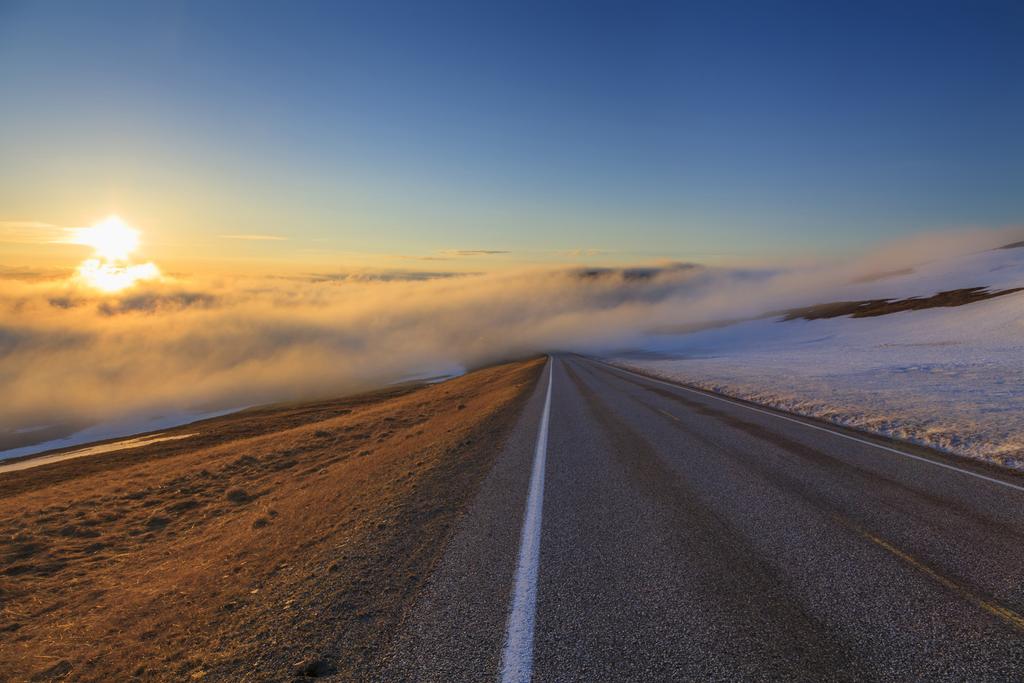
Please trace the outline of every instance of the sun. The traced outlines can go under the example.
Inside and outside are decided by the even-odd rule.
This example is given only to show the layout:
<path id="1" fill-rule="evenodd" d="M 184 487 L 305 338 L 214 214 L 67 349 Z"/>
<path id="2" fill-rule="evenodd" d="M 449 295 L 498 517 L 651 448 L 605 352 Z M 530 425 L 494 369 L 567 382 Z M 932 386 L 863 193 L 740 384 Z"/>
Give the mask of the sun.
<path id="1" fill-rule="evenodd" d="M 123 222 L 118 216 L 113 215 L 90 227 L 74 229 L 74 233 L 71 239 L 71 243 L 80 244 L 92 247 L 100 258 L 109 261 L 124 261 L 139 246 L 139 231 Z"/>
<path id="2" fill-rule="evenodd" d="M 116 215 L 109 217 L 90 227 L 73 229 L 68 242 L 88 246 L 94 250 L 94 257 L 86 260 L 77 268 L 77 274 L 80 279 L 93 288 L 106 292 L 117 292 L 128 288 L 140 281 L 160 278 L 160 271 L 154 263 L 132 264 L 129 260 L 130 256 L 140 245 L 140 231 L 127 224 Z"/>

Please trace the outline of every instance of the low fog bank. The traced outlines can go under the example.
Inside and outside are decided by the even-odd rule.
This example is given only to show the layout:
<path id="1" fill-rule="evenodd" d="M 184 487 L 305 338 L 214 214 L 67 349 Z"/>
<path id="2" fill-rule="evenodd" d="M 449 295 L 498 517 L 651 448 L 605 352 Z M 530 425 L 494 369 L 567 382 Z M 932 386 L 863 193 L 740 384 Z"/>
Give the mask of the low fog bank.
<path id="1" fill-rule="evenodd" d="M 533 270 L 454 277 L 356 277 L 312 275 L 307 278 L 167 278 L 115 295 L 101 295 L 70 280 L 40 280 L 7 272 L 0 291 L 0 381 L 5 395 L 0 420 L 0 451 L 61 438 L 92 424 L 153 420 L 166 415 L 210 412 L 244 405 L 341 395 L 380 386 L 411 376 L 430 376 L 556 349 L 600 354 L 637 345 L 650 330 L 699 325 L 836 299 L 852 282 L 868 282 L 958 254 L 995 248 L 1020 239 L 1020 230 L 934 234 L 885 245 L 850 258 L 794 266 L 735 269 L 673 263 L 638 268 Z"/>

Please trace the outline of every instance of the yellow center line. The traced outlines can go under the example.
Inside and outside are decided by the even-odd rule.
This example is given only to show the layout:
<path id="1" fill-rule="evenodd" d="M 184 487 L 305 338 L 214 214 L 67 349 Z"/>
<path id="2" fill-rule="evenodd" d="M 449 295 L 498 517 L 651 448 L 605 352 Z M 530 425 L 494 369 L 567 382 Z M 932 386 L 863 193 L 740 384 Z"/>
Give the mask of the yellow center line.
<path id="1" fill-rule="evenodd" d="M 669 412 L 659 408 L 656 408 L 656 410 L 664 415 L 677 422 L 679 422 L 680 421 L 678 417 Z"/>
<path id="2" fill-rule="evenodd" d="M 924 574 L 936 582 L 959 595 L 968 601 L 1020 631 L 1024 631 L 1024 617 L 1010 609 L 980 597 L 955 581 L 941 574 L 909 554 L 881 538 L 863 529 L 846 519 L 836 516 L 837 521 L 855 531 L 863 537 Z"/>

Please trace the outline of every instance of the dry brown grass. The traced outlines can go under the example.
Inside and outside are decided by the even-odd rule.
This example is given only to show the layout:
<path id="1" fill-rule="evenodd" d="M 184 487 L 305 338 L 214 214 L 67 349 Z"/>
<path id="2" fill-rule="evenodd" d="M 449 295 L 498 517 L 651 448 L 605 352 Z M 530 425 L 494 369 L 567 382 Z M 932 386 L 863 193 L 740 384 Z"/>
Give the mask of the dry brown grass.
<path id="1" fill-rule="evenodd" d="M 859 301 L 848 301 L 820 304 L 789 310 L 784 313 L 784 321 L 799 319 L 813 320 L 839 317 L 848 315 L 854 318 L 875 317 L 905 311 L 944 307 L 955 307 L 1024 291 L 1024 287 L 994 291 L 984 287 L 973 287 L 940 292 L 930 297 L 912 297 L 904 299 L 882 299 Z"/>
<path id="2" fill-rule="evenodd" d="M 471 498 L 543 363 L 539 360 L 491 367 L 443 384 L 299 407 L 253 412 L 205 423 L 199 437 L 0 475 L 0 679 L 120 680 L 132 676 L 161 680 L 286 680 L 301 673 L 338 672 L 338 678 L 358 680 L 393 632 L 437 558 L 457 516 Z"/>

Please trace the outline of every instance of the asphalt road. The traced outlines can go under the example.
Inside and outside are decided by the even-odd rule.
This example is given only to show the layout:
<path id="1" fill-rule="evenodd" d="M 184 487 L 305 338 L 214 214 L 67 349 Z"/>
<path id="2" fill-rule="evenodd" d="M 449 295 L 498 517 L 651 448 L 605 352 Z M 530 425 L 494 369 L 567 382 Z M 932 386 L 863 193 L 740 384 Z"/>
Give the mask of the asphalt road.
<path id="1" fill-rule="evenodd" d="M 821 427 L 645 378 L 577 356 L 555 356 L 409 619 L 390 644 L 381 680 L 437 681 L 916 680 L 1024 680 L 1024 487 L 1020 480 L 918 452 L 902 455 Z M 547 413 L 547 435 L 537 443 Z"/>

